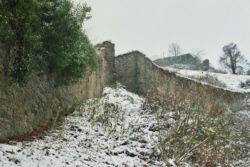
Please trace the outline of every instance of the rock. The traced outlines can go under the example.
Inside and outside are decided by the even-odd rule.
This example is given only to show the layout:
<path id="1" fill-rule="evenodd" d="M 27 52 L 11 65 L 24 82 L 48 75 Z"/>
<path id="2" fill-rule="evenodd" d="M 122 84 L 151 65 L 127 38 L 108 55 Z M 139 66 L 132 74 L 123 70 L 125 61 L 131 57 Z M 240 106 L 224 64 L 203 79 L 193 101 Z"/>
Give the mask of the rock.
<path id="1" fill-rule="evenodd" d="M 129 143 L 129 141 L 127 140 L 121 144 L 121 145 L 125 146 L 123 145 L 128 145 Z"/>
<path id="2" fill-rule="evenodd" d="M 153 124 L 153 126 L 152 124 L 149 128 L 149 131 L 155 132 L 158 131 L 158 127 Z"/>
<path id="3" fill-rule="evenodd" d="M 132 157 L 138 156 L 136 154 L 136 153 L 126 150 L 126 155 Z"/>
<path id="4" fill-rule="evenodd" d="M 9 161 L 15 162 L 13 163 L 17 164 L 20 164 L 21 163 L 20 160 L 19 160 L 15 158 L 6 157 L 10 160 Z"/>
<path id="5" fill-rule="evenodd" d="M 143 139 L 139 140 L 140 143 L 144 143 L 144 144 L 148 143 L 147 140 Z"/>

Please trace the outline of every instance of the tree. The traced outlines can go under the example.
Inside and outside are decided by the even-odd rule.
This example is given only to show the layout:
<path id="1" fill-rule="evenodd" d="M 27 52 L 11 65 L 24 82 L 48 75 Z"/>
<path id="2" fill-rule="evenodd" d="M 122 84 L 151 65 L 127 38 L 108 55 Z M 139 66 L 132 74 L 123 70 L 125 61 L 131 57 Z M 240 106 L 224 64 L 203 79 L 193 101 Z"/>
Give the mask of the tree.
<path id="1" fill-rule="evenodd" d="M 244 57 L 239 50 L 237 44 L 231 43 L 229 44 L 224 46 L 222 50 L 223 50 L 224 54 L 220 57 L 219 61 L 221 65 L 230 70 L 231 70 L 232 74 L 242 74 L 243 72 L 243 67 L 241 66 L 242 62 L 243 64 L 245 59 Z"/>
<path id="2" fill-rule="evenodd" d="M 45 19 L 49 23 L 41 30 L 43 47 L 42 50 L 43 60 L 48 67 L 49 68 L 49 72 L 54 74 L 58 85 L 64 84 L 68 84 L 76 82 L 81 78 L 84 77 L 85 72 L 90 68 L 93 69 L 96 64 L 96 58 L 95 51 L 88 38 L 82 29 L 83 24 L 85 20 L 90 18 L 88 14 L 92 9 L 85 4 L 75 6 L 72 2 L 68 0 L 62 0 L 55 2 L 52 11 L 48 12 L 48 13 Z"/>
<path id="3" fill-rule="evenodd" d="M 183 50 L 181 49 L 180 45 L 176 43 L 173 43 L 169 45 L 168 53 L 170 57 L 178 56 L 182 54 Z"/>
<path id="4" fill-rule="evenodd" d="M 203 60 L 202 65 L 208 67 L 210 66 L 210 63 L 208 59 L 204 59 L 206 60 Z"/>
<path id="5" fill-rule="evenodd" d="M 22 86 L 28 83 L 31 74 L 34 70 L 42 72 L 50 72 L 58 82 L 57 84 L 67 84 L 75 82 L 82 78 L 89 69 L 93 70 L 96 65 L 96 57 L 95 50 L 83 30 L 83 24 L 85 20 L 90 18 L 89 14 L 92 9 L 85 4 L 74 6 L 73 2 L 69 0 L 0 0 L 0 48 L 4 53 L 0 59 L 3 63 L 4 69 L 4 76 L 11 78 L 13 82 Z"/>

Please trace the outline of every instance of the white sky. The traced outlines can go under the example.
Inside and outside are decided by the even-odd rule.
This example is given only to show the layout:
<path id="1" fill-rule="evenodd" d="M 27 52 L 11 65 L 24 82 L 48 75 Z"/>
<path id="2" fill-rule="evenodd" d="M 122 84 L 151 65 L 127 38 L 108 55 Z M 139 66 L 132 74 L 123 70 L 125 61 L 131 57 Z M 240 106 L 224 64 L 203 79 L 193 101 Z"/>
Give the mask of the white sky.
<path id="1" fill-rule="evenodd" d="M 106 40 L 111 40 L 115 45 L 116 55 L 122 54 L 132 50 L 138 50 L 144 53 L 148 57 L 158 56 L 163 57 L 163 51 L 166 57 L 168 53 L 168 46 L 174 42 L 179 44 L 185 53 L 191 53 L 198 49 L 203 50 L 204 54 L 201 59 L 208 58 L 213 65 L 217 66 L 220 54 L 222 56 L 222 47 L 232 42 L 238 44 L 239 48 L 250 62 L 250 0 L 73 0 L 77 3 L 79 2 L 83 3 L 86 2 L 92 9 L 92 19 L 86 21 L 84 27 L 89 37 L 93 44 L 97 44 Z"/>

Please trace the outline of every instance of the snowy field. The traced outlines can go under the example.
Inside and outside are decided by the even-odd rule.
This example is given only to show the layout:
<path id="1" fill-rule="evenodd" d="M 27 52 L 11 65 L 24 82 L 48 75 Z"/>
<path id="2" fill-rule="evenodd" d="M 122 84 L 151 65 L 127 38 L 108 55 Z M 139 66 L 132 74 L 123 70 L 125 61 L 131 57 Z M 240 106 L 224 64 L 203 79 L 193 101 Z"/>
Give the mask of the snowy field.
<path id="1" fill-rule="evenodd" d="M 0 167 L 18 166 L 25 167 L 61 167 L 65 166 L 80 167 L 84 166 L 95 167 L 106 167 L 110 166 L 125 167 L 131 167 L 166 166 L 163 161 L 158 161 L 157 157 L 160 153 L 157 146 L 158 142 L 158 131 L 152 130 L 156 123 L 156 118 L 151 114 L 146 111 L 142 110 L 142 104 L 144 99 L 123 89 L 117 89 L 105 88 L 104 97 L 100 100 L 89 100 L 85 106 L 76 111 L 70 116 L 66 117 L 61 128 L 58 127 L 43 139 L 38 139 L 32 142 L 13 142 L 12 145 L 0 144 Z M 119 111 L 119 114 L 113 114 Z"/>
<path id="2" fill-rule="evenodd" d="M 185 77 L 195 77 L 197 78 L 202 77 L 206 77 L 206 75 L 211 75 L 209 76 L 215 77 L 220 81 L 226 85 L 226 89 L 233 91 L 242 92 L 250 92 L 250 88 L 241 88 L 240 85 L 241 82 L 245 83 L 247 79 L 250 79 L 250 76 L 245 75 L 241 75 L 223 74 L 210 72 L 202 71 L 186 70 L 182 70 L 171 68 L 166 67 L 162 69 L 165 69 L 176 72 L 179 75 Z"/>

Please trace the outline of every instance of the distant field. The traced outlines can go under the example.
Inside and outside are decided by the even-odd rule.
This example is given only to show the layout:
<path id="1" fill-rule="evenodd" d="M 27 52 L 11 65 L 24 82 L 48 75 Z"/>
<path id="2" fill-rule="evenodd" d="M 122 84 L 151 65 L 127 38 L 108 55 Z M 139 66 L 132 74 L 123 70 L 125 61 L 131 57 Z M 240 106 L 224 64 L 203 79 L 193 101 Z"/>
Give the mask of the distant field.
<path id="1" fill-rule="evenodd" d="M 199 80 L 199 78 L 205 77 L 208 75 L 217 78 L 218 80 L 219 81 L 225 84 L 227 89 L 240 92 L 250 92 L 250 88 L 248 89 L 239 87 L 241 82 L 246 82 L 247 79 L 250 79 L 250 76 L 245 75 L 241 75 L 223 74 L 210 72 L 202 71 L 185 70 L 181 70 L 172 68 L 165 67 L 164 69 L 167 69 L 171 71 L 174 71 L 181 76 L 183 76 Z"/>

